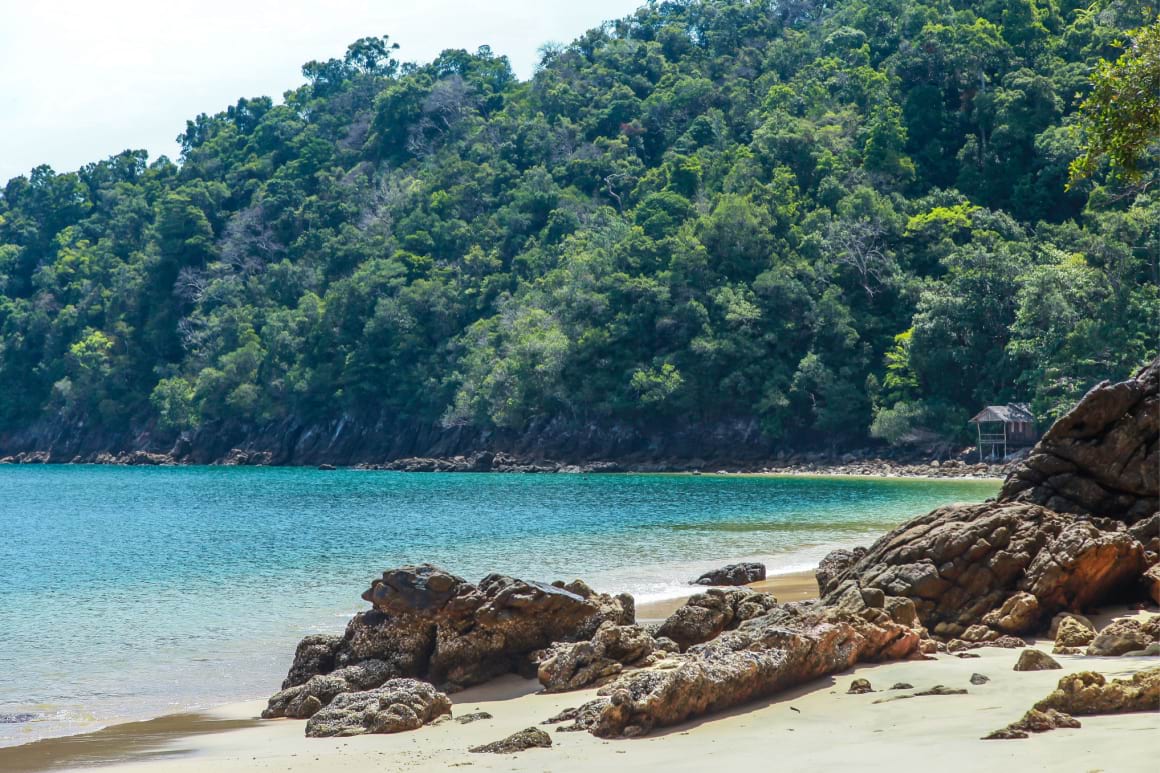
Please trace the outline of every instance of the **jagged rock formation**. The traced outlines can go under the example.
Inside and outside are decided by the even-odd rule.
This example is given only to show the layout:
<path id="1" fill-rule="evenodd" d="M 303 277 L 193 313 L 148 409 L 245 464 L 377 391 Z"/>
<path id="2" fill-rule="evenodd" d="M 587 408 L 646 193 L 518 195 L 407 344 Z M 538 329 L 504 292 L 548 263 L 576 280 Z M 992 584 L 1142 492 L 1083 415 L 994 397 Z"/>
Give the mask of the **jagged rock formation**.
<path id="1" fill-rule="evenodd" d="M 362 596 L 374 606 L 352 618 L 343 637 L 309 636 L 300 643 L 282 691 L 272 697 L 263 716 L 309 717 L 343 694 L 370 689 L 394 678 L 411 677 L 422 679 L 450 692 L 503 674 L 532 668 L 527 656 L 556 642 L 588 640 L 604 621 L 623 626 L 634 622 L 634 608 L 631 596 L 614 597 L 596 593 L 579 581 L 566 586 L 535 583 L 491 574 L 477 585 L 428 564 L 387 571 Z"/>
<path id="2" fill-rule="evenodd" d="M 710 589 L 704 593 L 696 594 L 667 618 L 655 632 L 655 636 L 668 638 L 677 643 L 682 651 L 693 645 L 711 640 L 724 631 L 738 627 L 743 621 L 761 616 L 777 606 L 776 598 L 769 594 L 743 589 Z"/>
<path id="3" fill-rule="evenodd" d="M 589 641 L 556 644 L 541 657 L 537 677 L 548 693 L 562 692 L 581 688 L 620 673 L 625 665 L 640 664 L 650 660 L 658 646 L 657 641 L 640 625 L 620 626 L 605 621 Z"/>
<path id="4" fill-rule="evenodd" d="M 786 604 L 706 643 L 691 647 L 675 669 L 633 672 L 600 690 L 603 696 L 562 716 L 573 721 L 572 729 L 586 729 L 600 737 L 626 737 L 642 735 L 657 727 L 670 726 L 694 717 L 735 706 L 849 667 L 860 661 L 898 659 L 918 652 L 920 632 L 892 621 L 873 623 L 861 617 L 811 604 Z"/>
<path id="5" fill-rule="evenodd" d="M 1105 382 L 1092 389 L 1073 410 L 1056 422 L 1042 438 L 1025 461 L 1007 479 L 1000 494 L 1000 501 L 1020 501 L 1041 504 L 1057 512 L 1109 517 L 1131 523 L 1155 513 L 1158 508 L 1157 493 L 1160 488 L 1160 458 L 1157 446 L 1158 418 L 1160 414 L 1160 367 L 1154 362 L 1132 379 L 1114 384 Z"/>
<path id="6" fill-rule="evenodd" d="M 1055 614 L 1063 610 L 1080 611 L 1120 594 L 1141 593 L 1150 587 L 1146 572 L 1157 563 L 1160 534 L 1160 368 L 1160 359 L 1124 383 L 1098 385 L 1050 429 L 1025 462 L 1014 469 L 996 501 L 977 505 L 951 505 L 907 522 L 865 549 L 835 551 L 820 564 L 817 575 L 825 603 L 836 604 L 854 588 L 873 589 L 912 600 L 920 620 L 937 636 L 981 641 L 1040 630 Z"/>
<path id="7" fill-rule="evenodd" d="M 308 737 L 342 737 L 374 733 L 395 733 L 417 729 L 443 715 L 450 715 L 452 703 L 445 694 L 436 690 L 431 684 L 413 679 L 392 679 L 376 689 L 338 694 L 330 704 L 314 713 L 307 722 L 305 732 Z"/>
<path id="8" fill-rule="evenodd" d="M 710 586 L 740 586 L 766 579 L 766 568 L 764 564 L 755 562 L 740 562 L 742 563 L 731 564 L 705 573 L 691 583 L 695 585 Z"/>

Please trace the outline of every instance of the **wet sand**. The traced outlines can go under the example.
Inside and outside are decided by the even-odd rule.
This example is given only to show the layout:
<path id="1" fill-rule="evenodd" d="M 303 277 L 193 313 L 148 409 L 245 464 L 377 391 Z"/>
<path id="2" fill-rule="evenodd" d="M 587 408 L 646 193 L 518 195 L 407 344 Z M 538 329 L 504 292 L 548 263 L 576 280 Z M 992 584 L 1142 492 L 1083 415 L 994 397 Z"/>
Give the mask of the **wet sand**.
<path id="1" fill-rule="evenodd" d="M 14 747 L 0 748 L 0 771 L 7 773 L 29 773 L 37 771 L 96 766 L 115 762 L 146 761 L 176 757 L 189 752 L 193 742 L 198 736 L 257 726 L 258 718 L 248 719 L 244 716 L 220 716 L 186 713 L 165 716 L 144 721 L 118 724 L 89 733 L 40 740 Z"/>
<path id="2" fill-rule="evenodd" d="M 818 598 L 819 593 L 814 571 L 805 571 L 770 576 L 765 580 L 749 584 L 747 588 L 773 594 L 780 603 Z M 687 596 L 637 604 L 637 621 L 650 622 L 665 619 L 686 602 L 689 596 L 708 590 L 708 587 L 691 585 Z"/>

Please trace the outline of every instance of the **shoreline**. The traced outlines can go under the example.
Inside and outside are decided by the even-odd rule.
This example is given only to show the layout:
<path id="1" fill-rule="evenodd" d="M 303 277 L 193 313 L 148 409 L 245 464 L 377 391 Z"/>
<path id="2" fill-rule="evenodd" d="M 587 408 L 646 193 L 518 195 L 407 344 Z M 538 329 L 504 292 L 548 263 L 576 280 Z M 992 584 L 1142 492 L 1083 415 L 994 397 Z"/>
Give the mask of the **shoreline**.
<path id="1" fill-rule="evenodd" d="M 109 461 L 87 460 L 51 461 L 41 460 L 17 461 L 10 457 L 0 458 L 0 469 L 9 466 L 63 466 L 188 468 L 193 467 L 246 467 L 284 469 L 317 469 L 324 472 L 347 471 L 368 472 L 506 474 L 615 475 L 656 475 L 716 477 L 849 478 L 853 479 L 920 480 L 930 481 L 951 480 L 1004 481 L 1007 475 L 1007 465 L 990 464 L 934 467 L 930 464 L 886 464 L 869 467 L 860 465 L 824 464 L 802 466 L 774 467 L 767 465 L 727 465 L 714 470 L 658 464 L 624 465 L 602 462 L 586 464 L 529 464 L 483 470 L 463 469 L 451 465 L 433 467 L 359 464 L 346 466 L 304 464 L 298 465 L 212 463 L 207 464 L 170 460 L 144 463 L 118 460 Z"/>
<path id="2" fill-rule="evenodd" d="M 755 768 L 777 755 L 787 770 L 827 770 L 847 766 L 853 749 L 863 770 L 879 773 L 896 770 L 899 759 L 933 758 L 947 771 L 1034 769 L 1150 771 L 1154 766 L 1141 743 L 1160 730 L 1160 713 L 1148 712 L 1082 717 L 1082 728 L 1058 730 L 1022 741 L 981 741 L 981 736 L 1018 718 L 1037 700 L 1049 693 L 1062 674 L 1088 669 L 1119 677 L 1153 666 L 1155 658 L 1058 656 L 1064 671 L 1014 672 L 1012 667 L 1021 650 L 982 647 L 972 660 L 941 654 L 929 659 L 860 664 L 851 669 L 721 713 L 692 720 L 640 739 L 609 741 L 583 733 L 557 733 L 549 726 L 553 747 L 497 756 L 468 754 L 467 748 L 540 723 L 564 709 L 594 698 L 595 688 L 552 694 L 539 693 L 539 683 L 511 674 L 452 695 L 454 716 L 486 710 L 492 718 L 464 725 L 445 720 L 408 733 L 320 739 L 305 738 L 301 720 L 258 720 L 264 700 L 228 704 L 212 710 L 114 726 L 101 731 L 0 749 L 0 769 L 20 773 L 44 770 L 100 770 L 106 773 L 183 773 L 211 769 L 225 773 L 280 769 L 351 773 L 385 770 L 430 771 L 469 766 L 474 770 L 583 771 L 602 767 L 676 771 L 703 770 L 706 765 Z M 937 684 L 966 688 L 966 694 L 893 701 L 914 690 L 891 690 L 900 681 L 922 690 Z M 875 692 L 853 696 L 845 692 L 854 678 L 869 679 Z M 1028 645 L 1049 652 L 1052 642 L 1038 639 Z M 990 682 L 976 686 L 968 677 L 979 672 Z"/>

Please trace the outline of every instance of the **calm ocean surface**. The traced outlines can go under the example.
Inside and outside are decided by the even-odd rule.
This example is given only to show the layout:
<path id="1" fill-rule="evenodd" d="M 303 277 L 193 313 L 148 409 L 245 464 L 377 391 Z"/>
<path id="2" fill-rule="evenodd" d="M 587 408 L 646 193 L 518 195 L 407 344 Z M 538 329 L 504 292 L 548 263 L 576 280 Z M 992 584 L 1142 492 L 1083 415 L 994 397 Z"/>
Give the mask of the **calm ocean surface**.
<path id="1" fill-rule="evenodd" d="M 809 569 L 832 547 L 866 544 L 904 519 L 952 501 L 981 501 L 998 490 L 995 482 L 715 476 L 414 474 L 279 468 L 133 468 L 86 466 L 0 466 L 0 742 L 0 746 L 93 729 L 101 725 L 270 695 L 280 685 L 298 638 L 310 632 L 340 632 L 351 614 L 366 605 L 358 597 L 383 568 L 428 560 L 475 581 L 492 570 L 538 580 L 583 578 L 600 591 L 628 591 L 645 601 L 688 593 L 686 582 L 707 568 L 741 559 L 764 560 L 772 574 Z"/>

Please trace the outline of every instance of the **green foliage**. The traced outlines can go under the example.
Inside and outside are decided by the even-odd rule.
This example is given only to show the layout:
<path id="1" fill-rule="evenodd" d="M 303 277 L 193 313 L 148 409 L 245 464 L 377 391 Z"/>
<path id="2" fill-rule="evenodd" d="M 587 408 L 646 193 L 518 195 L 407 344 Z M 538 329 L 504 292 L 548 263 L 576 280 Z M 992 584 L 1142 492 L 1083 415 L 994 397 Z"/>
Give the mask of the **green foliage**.
<path id="1" fill-rule="evenodd" d="M 1042 419 L 1054 417 L 1096 380 L 1122 376 L 1155 352 L 1160 199 L 1147 185 L 1121 185 L 1133 171 L 1148 172 L 1157 111 L 1149 93 L 1157 34 L 1148 5 L 1130 0 L 1079 8 L 1016 0 L 950 5 L 932 0 L 844 0 L 828 5 L 691 0 L 647 5 L 564 46 L 546 47 L 534 78 L 521 83 L 490 49 L 446 51 L 429 64 L 401 63 L 387 37 L 355 40 L 342 58 L 304 64 L 304 82 L 283 97 L 246 99 L 186 123 L 180 164 L 132 150 L 63 175 L 43 166 L 4 185 L 0 200 L 0 431 L 55 420 L 93 428 L 183 430 L 355 417 L 370 423 L 392 417 L 522 431 L 534 424 L 756 420 L 769 438 L 796 443 L 916 442 L 960 435 L 965 419 L 985 403 L 1029 398 Z M 1074 125 L 1088 143 L 1076 167 L 1095 183 L 1064 191 L 1069 165 L 1081 149 Z"/>
<path id="2" fill-rule="evenodd" d="M 1121 171 L 1131 180 L 1138 179 L 1144 172 L 1142 165 L 1149 171 L 1155 171 L 1155 160 L 1160 148 L 1160 17 L 1149 26 L 1127 33 L 1130 41 L 1116 62 L 1099 61 L 1091 77 L 1093 89 L 1080 107 L 1080 126 L 1085 135 L 1084 152 L 1071 163 L 1070 170 L 1072 182 L 1087 177 L 1095 172 L 1101 160 L 1107 158 L 1114 169 Z"/>

